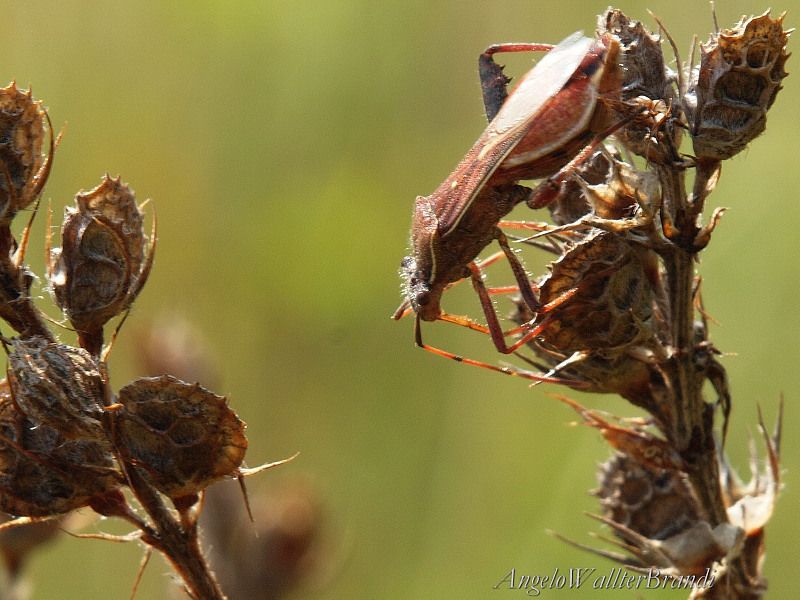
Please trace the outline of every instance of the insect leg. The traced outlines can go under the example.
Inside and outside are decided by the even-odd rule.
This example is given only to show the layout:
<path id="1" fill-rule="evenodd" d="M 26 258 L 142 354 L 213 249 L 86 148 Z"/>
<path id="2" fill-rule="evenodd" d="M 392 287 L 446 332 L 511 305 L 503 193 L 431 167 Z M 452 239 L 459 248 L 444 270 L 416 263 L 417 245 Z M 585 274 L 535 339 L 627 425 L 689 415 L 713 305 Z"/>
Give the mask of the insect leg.
<path id="1" fill-rule="evenodd" d="M 554 47 L 550 44 L 528 43 L 505 43 L 489 46 L 479 57 L 479 73 L 487 121 L 493 120 L 507 98 L 507 84 L 512 80 L 504 74 L 503 67 L 494 62 L 493 55 L 497 53 L 510 52 L 548 51 Z"/>
<path id="2" fill-rule="evenodd" d="M 469 266 L 473 287 L 478 295 L 487 323 L 489 334 L 498 352 L 505 354 L 511 354 L 535 337 L 543 332 L 550 323 L 547 317 L 536 323 L 539 315 L 549 312 L 570 298 L 577 292 L 577 288 L 567 291 L 551 302 L 544 306 L 540 305 L 536 298 L 537 318 L 524 325 L 515 328 L 509 332 L 503 332 L 488 290 L 484 284 L 480 270 L 472 262 Z M 521 337 L 508 347 L 505 342 L 505 337 L 510 333 L 522 333 Z M 536 299 L 529 281 L 525 284 L 532 298 Z"/>
<path id="3" fill-rule="evenodd" d="M 530 278 L 514 252 L 510 247 L 505 234 L 498 230 L 497 236 L 497 240 L 508 260 L 515 279 L 519 287 L 521 295 L 526 305 L 534 312 L 538 312 L 540 308 L 539 298 L 533 292 L 530 282 Z"/>
<path id="4" fill-rule="evenodd" d="M 427 351 L 442 357 L 451 359 L 458 362 L 525 379 L 536 382 L 545 382 L 570 385 L 575 382 L 553 377 L 546 377 L 538 373 L 533 372 L 512 367 L 501 367 L 484 362 L 471 359 L 425 344 L 422 339 L 421 332 L 421 320 L 418 315 L 415 322 L 415 342 L 417 346 Z"/>

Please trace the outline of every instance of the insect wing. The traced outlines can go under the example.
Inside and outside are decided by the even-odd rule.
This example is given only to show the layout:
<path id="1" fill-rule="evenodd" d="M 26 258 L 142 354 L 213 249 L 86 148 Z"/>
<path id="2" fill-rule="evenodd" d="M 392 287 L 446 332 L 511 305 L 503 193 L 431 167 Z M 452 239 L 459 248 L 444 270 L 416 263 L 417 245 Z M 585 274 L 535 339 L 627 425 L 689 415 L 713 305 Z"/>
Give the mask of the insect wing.
<path id="1" fill-rule="evenodd" d="M 543 105 L 563 88 L 575 72 L 595 42 L 576 31 L 554 48 L 530 71 L 523 78 L 490 124 L 459 165 L 434 193 L 438 200 L 437 207 L 440 235 L 445 236 L 456 227 L 460 219 L 497 168 L 526 134 Z"/>
<path id="2" fill-rule="evenodd" d="M 561 90 L 578 68 L 594 44 L 594 40 L 583 36 L 579 31 L 568 37 L 547 53 L 539 63 L 523 77 L 488 127 L 488 132 L 491 137 L 505 135 L 521 127 L 526 127 L 546 102 Z"/>

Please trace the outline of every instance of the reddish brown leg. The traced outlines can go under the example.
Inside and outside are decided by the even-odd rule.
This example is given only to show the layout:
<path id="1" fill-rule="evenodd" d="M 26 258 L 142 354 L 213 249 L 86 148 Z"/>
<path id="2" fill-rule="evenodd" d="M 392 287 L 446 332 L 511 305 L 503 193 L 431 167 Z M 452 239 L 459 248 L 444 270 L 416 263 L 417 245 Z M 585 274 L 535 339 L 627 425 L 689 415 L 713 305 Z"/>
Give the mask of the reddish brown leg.
<path id="1" fill-rule="evenodd" d="M 540 305 L 538 297 L 534 293 L 530 282 L 530 278 L 514 252 L 510 247 L 505 234 L 498 230 L 497 238 L 498 242 L 508 261 L 515 279 L 519 287 L 522 298 L 528 307 L 534 312 L 538 312 Z M 473 274 L 473 286 L 475 283 L 475 272 L 470 264 L 469 268 Z M 479 273 L 478 278 L 481 282 L 481 287 L 486 291 Z"/>
<path id="2" fill-rule="evenodd" d="M 519 292 L 519 286 L 499 286 L 497 287 L 492 287 L 486 289 L 490 295 L 501 295 L 517 293 Z"/>
<path id="3" fill-rule="evenodd" d="M 531 328 L 533 321 L 507 332 L 503 332 L 497 315 L 487 289 L 482 279 L 480 271 L 475 264 L 471 263 L 469 267 L 471 271 L 473 286 L 479 297 L 487 323 L 489 332 L 496 349 L 503 354 L 509 354 L 514 352 L 533 338 L 541 333 L 550 324 L 547 317 Z M 551 302 L 543 306 L 537 303 L 534 312 L 539 316 L 552 310 L 570 298 L 576 293 L 577 289 L 567 291 Z M 505 335 L 519 332 L 524 334 L 509 347 L 505 342 Z"/>
<path id="4" fill-rule="evenodd" d="M 579 382 L 572 382 L 558 378 L 544 376 L 533 372 L 512 367 L 501 367 L 484 362 L 471 359 L 425 344 L 422 339 L 421 332 L 421 320 L 418 314 L 415 323 L 415 341 L 417 346 L 427 351 L 442 357 L 454 360 L 458 362 L 482 368 L 512 376 L 520 377 L 531 381 L 538 382 L 564 384 L 568 384 L 572 385 Z"/>
<path id="5" fill-rule="evenodd" d="M 488 121 L 493 120 L 507 98 L 507 85 L 511 80 L 503 72 L 503 67 L 494 62 L 493 55 L 498 53 L 511 52 L 546 52 L 554 47 L 549 44 L 527 43 L 504 43 L 490 46 L 479 56 L 479 72 L 486 115 Z"/>
<path id="6" fill-rule="evenodd" d="M 498 227 L 509 229 L 532 231 L 535 231 L 543 233 L 547 233 L 555 227 L 551 224 L 546 222 L 526 221 L 512 221 L 502 220 L 498 222 Z"/>

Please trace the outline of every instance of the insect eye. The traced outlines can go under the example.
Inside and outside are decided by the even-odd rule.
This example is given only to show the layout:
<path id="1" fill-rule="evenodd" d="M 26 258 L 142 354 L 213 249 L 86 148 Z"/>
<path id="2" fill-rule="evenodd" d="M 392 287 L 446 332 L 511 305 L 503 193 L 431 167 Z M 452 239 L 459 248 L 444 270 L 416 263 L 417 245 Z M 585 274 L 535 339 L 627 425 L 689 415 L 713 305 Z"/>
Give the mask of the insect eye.
<path id="1" fill-rule="evenodd" d="M 418 306 L 423 306 L 427 305 L 430 301 L 430 292 L 422 292 L 416 296 L 416 302 Z"/>

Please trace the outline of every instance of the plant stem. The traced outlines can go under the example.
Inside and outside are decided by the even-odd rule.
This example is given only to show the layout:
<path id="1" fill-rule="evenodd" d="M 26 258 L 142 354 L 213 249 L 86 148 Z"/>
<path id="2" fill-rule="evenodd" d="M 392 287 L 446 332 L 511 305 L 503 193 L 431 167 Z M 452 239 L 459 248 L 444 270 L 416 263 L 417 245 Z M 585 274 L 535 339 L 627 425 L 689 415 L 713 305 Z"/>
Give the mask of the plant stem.
<path id="1" fill-rule="evenodd" d="M 161 552 L 172 564 L 175 570 L 182 578 L 191 596 L 199 600 L 227 600 L 201 551 L 196 526 L 183 527 L 164 503 L 161 497 L 151 486 L 134 465 L 127 463 L 125 469 L 132 491 L 141 505 L 150 517 L 157 536 L 154 540 L 149 536 L 145 536 L 143 540 Z"/>
<path id="2" fill-rule="evenodd" d="M 696 253 L 692 248 L 698 230 L 695 213 L 687 201 L 684 172 L 674 168 L 658 168 L 664 202 L 663 209 L 669 212 L 669 218 L 675 226 L 672 246 L 663 252 L 668 287 L 671 330 L 673 350 L 668 373 L 671 379 L 670 384 L 674 397 L 674 415 L 668 434 L 686 464 L 690 481 L 712 527 L 728 521 L 721 493 L 715 441 L 713 435 L 713 408 L 703 401 L 702 388 L 705 376 L 696 366 L 695 353 L 694 312 L 694 268 Z"/>

